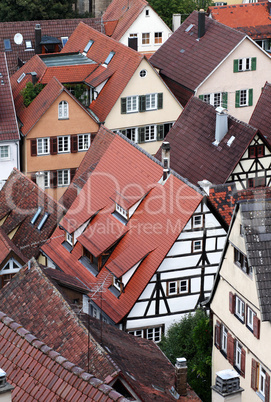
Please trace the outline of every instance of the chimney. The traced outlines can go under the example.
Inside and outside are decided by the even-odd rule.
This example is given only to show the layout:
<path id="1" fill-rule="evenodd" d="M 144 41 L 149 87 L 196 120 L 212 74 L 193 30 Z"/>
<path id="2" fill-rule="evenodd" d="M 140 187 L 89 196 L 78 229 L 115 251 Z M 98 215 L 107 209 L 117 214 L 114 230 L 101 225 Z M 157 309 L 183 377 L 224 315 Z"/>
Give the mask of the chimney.
<path id="1" fill-rule="evenodd" d="M 199 39 L 204 36 L 205 32 L 205 11 L 202 9 L 200 9 L 198 13 L 198 39 Z"/>
<path id="2" fill-rule="evenodd" d="M 212 183 L 206 179 L 205 179 L 201 181 L 198 181 L 198 185 L 204 190 L 207 195 L 209 195 L 210 188 L 212 185 Z"/>
<path id="3" fill-rule="evenodd" d="M 36 179 L 36 183 L 40 189 L 41 188 L 43 191 L 45 188 L 45 176 L 44 172 L 43 172 L 39 171 L 41 172 L 37 172 L 35 173 Z"/>
<path id="4" fill-rule="evenodd" d="M 14 388 L 14 387 L 9 384 L 6 379 L 6 372 L 4 371 L 0 368 L 0 401 L 7 402 L 8 402 L 12 401 L 12 397 L 11 393 Z"/>
<path id="5" fill-rule="evenodd" d="M 234 370 L 230 369 L 226 369 L 216 373 L 216 381 L 215 385 L 211 387 L 212 389 L 212 402 L 224 402 L 228 401 L 233 402 L 242 402 L 242 393 L 244 389 L 240 387 L 240 377 L 238 373 Z"/>
<path id="6" fill-rule="evenodd" d="M 170 143 L 166 141 L 162 143 L 162 155 L 163 173 L 163 180 L 164 182 L 167 178 L 169 174 L 170 166 Z"/>
<path id="7" fill-rule="evenodd" d="M 33 86 L 34 85 L 36 84 L 38 80 L 37 78 L 37 74 L 38 73 L 34 72 L 29 73 L 31 74 L 32 82 Z"/>
<path id="8" fill-rule="evenodd" d="M 35 27 L 35 54 L 40 54 L 42 51 L 40 43 L 41 41 L 41 28 L 40 24 L 36 24 Z"/>
<path id="9" fill-rule="evenodd" d="M 215 142 L 212 144 L 217 145 L 218 145 L 227 133 L 228 131 L 228 116 L 226 112 L 226 109 L 222 107 L 217 107 L 216 110 L 216 118 L 215 137 Z"/>
<path id="10" fill-rule="evenodd" d="M 186 359 L 184 358 L 178 358 L 176 359 L 175 370 L 175 387 L 177 392 L 180 396 L 184 396 L 187 395 L 187 370 Z"/>
<path id="11" fill-rule="evenodd" d="M 173 14 L 172 19 L 172 29 L 174 33 L 180 26 L 181 24 L 181 14 Z"/>

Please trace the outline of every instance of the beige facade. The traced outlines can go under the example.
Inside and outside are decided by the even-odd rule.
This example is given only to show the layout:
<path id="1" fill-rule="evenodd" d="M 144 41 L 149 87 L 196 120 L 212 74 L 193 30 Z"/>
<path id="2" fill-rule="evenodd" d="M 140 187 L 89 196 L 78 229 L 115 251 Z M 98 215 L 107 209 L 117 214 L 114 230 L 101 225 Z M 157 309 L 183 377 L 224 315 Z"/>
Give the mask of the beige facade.
<path id="1" fill-rule="evenodd" d="M 230 114 L 242 121 L 248 122 L 260 95 L 266 81 L 271 81 L 271 57 L 251 40 L 247 36 L 208 77 L 199 86 L 196 90 L 196 96 L 220 93 L 227 93 L 227 108 Z M 250 90 L 251 88 L 253 90 L 252 97 L 252 106 L 244 106 L 236 107 L 236 91 Z M 240 60 L 243 59 L 243 68 L 249 70 L 234 72 L 234 60 Z M 256 58 L 256 69 L 252 70 L 252 58 Z M 247 93 L 247 104 L 249 105 L 249 93 Z M 247 66 L 245 58 L 246 59 L 249 59 Z"/>

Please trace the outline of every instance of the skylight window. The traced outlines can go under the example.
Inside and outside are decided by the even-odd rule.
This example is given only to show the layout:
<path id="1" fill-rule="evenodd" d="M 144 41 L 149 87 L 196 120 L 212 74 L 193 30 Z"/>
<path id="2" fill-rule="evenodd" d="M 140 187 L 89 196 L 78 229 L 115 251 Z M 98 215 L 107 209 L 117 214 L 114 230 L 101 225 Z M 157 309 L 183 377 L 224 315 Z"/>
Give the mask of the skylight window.
<path id="1" fill-rule="evenodd" d="M 185 32 L 189 32 L 192 28 L 194 25 L 195 24 L 190 24 L 185 30 Z"/>
<path id="2" fill-rule="evenodd" d="M 111 51 L 105 61 L 104 64 L 107 65 L 109 64 L 115 54 L 115 52 L 113 51 Z"/>
<path id="3" fill-rule="evenodd" d="M 39 207 L 32 219 L 31 222 L 31 223 L 33 226 L 39 216 L 41 212 L 42 208 L 40 207 Z"/>
<path id="4" fill-rule="evenodd" d="M 62 47 L 64 47 L 68 40 L 68 37 L 61 37 Z"/>
<path id="5" fill-rule="evenodd" d="M 39 230 L 41 230 L 43 226 L 48 218 L 49 214 L 47 211 L 42 218 L 37 228 Z"/>
<path id="6" fill-rule="evenodd" d="M 25 43 L 26 50 L 28 50 L 32 49 L 32 45 L 31 40 L 26 40 Z"/>
<path id="7" fill-rule="evenodd" d="M 11 45 L 10 39 L 4 39 L 4 45 L 5 51 L 10 51 L 12 50 Z"/>
<path id="8" fill-rule="evenodd" d="M 86 54 L 89 50 L 93 44 L 95 42 L 93 40 L 89 40 L 88 44 L 86 45 L 83 51 L 84 54 Z"/>

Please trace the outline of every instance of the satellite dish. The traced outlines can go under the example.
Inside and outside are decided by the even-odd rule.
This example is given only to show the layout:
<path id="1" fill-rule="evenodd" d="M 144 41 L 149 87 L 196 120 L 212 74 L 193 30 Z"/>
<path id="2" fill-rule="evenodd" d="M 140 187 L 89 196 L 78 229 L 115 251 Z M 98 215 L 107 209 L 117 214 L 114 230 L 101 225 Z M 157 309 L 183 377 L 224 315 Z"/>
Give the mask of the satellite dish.
<path id="1" fill-rule="evenodd" d="M 16 33 L 14 37 L 14 40 L 15 44 L 20 45 L 23 43 L 23 37 L 21 33 Z"/>

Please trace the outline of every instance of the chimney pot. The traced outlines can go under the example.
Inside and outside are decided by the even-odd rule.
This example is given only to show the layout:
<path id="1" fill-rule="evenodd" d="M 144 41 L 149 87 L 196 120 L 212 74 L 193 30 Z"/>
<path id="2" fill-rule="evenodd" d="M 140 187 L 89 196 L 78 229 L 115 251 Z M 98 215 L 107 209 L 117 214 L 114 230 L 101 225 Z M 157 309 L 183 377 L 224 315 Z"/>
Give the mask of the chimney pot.
<path id="1" fill-rule="evenodd" d="M 205 32 L 205 12 L 202 8 L 198 13 L 198 39 L 199 39 L 204 36 Z"/>

